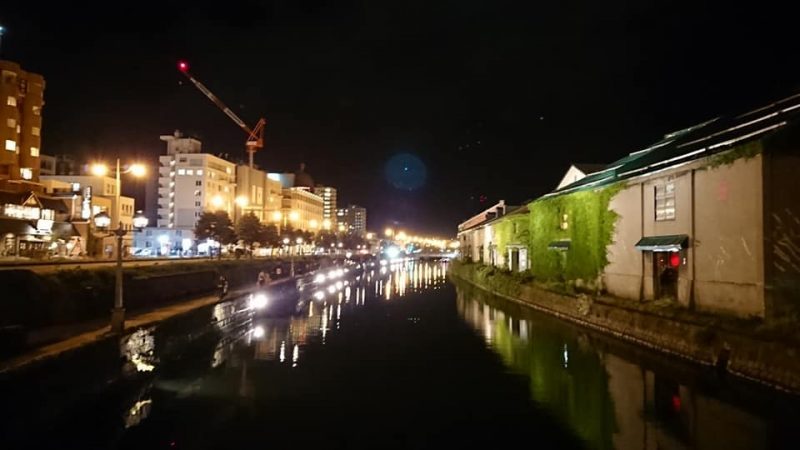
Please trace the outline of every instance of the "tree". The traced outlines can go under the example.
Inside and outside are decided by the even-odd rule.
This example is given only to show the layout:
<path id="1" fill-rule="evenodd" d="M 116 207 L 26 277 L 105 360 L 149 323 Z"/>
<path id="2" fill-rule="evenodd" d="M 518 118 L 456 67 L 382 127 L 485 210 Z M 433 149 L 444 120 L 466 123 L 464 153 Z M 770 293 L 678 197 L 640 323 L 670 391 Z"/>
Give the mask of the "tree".
<path id="1" fill-rule="evenodd" d="M 203 212 L 197 222 L 194 232 L 196 239 L 200 240 L 207 239 L 211 239 L 218 242 L 222 245 L 227 245 L 236 241 L 236 236 L 231 219 L 225 211 L 216 211 L 214 212 Z M 221 250 L 219 256 L 221 257 Z"/>
<path id="2" fill-rule="evenodd" d="M 277 228 L 274 224 L 270 224 L 263 227 L 263 243 L 268 246 L 272 247 L 276 247 L 280 245 L 280 239 Z"/>
<path id="3" fill-rule="evenodd" d="M 252 258 L 252 251 L 255 243 L 262 243 L 264 240 L 264 227 L 256 216 L 252 212 L 241 216 L 237 225 L 236 233 L 239 239 L 243 241 L 246 246 L 250 249 Z"/>

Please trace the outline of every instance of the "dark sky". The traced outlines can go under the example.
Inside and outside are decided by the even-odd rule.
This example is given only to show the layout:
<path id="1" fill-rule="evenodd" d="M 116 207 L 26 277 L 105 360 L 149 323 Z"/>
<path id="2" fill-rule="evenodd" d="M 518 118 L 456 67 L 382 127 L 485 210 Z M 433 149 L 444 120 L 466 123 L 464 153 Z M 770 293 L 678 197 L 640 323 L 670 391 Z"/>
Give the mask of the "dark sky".
<path id="1" fill-rule="evenodd" d="M 202 138 L 205 151 L 243 156 L 244 134 L 176 71 L 175 62 L 182 57 L 192 64 L 192 72 L 249 123 L 263 115 L 268 121 L 264 147 L 256 161 L 270 171 L 291 171 L 304 161 L 317 182 L 339 187 L 340 204 L 355 203 L 368 207 L 369 227 L 377 230 L 391 223 L 414 231 L 453 235 L 456 223 L 500 198 L 514 203 L 552 190 L 571 162 L 607 163 L 658 139 L 663 134 L 724 113 L 784 97 L 800 88 L 800 46 L 794 12 L 759 1 L 747 10 L 734 3 L 617 1 L 415 1 L 387 2 L 376 0 L 342 2 L 340 1 L 213 2 L 213 6 L 197 6 L 195 2 L 107 2 L 102 9 L 65 2 L 34 9 L 26 1 L 0 7 L 0 23 L 6 28 L 1 55 L 45 76 L 47 83 L 43 151 L 48 154 L 69 153 L 93 156 L 154 157 L 164 151 L 158 136 L 179 129 Z M 403 153 L 414 155 L 424 163 L 426 182 L 413 190 L 392 186 L 384 170 L 391 157 Z"/>

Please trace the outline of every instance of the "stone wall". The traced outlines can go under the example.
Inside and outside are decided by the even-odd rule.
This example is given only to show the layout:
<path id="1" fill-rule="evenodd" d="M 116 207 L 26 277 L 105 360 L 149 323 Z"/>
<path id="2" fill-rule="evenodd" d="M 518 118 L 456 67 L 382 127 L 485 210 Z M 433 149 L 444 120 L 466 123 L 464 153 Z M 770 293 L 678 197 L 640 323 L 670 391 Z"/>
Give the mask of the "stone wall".
<path id="1" fill-rule="evenodd" d="M 532 285 L 522 284 L 512 275 L 496 270 L 488 273 L 478 270 L 482 265 L 453 262 L 450 268 L 451 277 L 476 285 L 509 300 L 523 304 L 543 312 L 654 350 L 687 359 L 703 365 L 714 366 L 740 377 L 749 379 L 781 389 L 800 393 L 800 346 L 795 342 L 759 338 L 746 330 L 719 326 L 714 317 L 691 314 L 687 311 L 682 314 L 661 313 L 647 310 L 635 302 L 620 303 L 601 298 L 594 298 L 582 295 L 574 296 L 548 291 Z"/>

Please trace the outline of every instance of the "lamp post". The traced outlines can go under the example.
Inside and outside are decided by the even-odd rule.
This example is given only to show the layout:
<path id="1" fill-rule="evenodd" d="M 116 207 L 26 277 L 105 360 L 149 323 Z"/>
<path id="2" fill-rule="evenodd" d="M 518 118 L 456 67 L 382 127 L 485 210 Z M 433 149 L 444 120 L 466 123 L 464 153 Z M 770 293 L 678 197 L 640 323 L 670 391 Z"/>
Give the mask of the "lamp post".
<path id="1" fill-rule="evenodd" d="M 290 258 L 290 276 L 294 278 L 294 256 L 289 245 L 290 244 L 290 240 L 288 237 L 283 239 L 283 242 L 286 247 L 288 252 L 289 252 Z"/>
<path id="2" fill-rule="evenodd" d="M 136 177 L 143 177 L 146 173 L 146 167 L 138 163 L 129 164 L 126 168 L 123 169 L 119 158 L 116 158 L 115 182 L 114 203 L 114 212 L 115 216 L 113 219 L 120 223 L 120 229 L 122 229 L 121 220 L 122 209 L 121 206 L 121 174 L 130 174 Z M 108 175 L 109 169 L 107 165 L 103 163 L 94 163 L 90 168 L 90 172 L 97 177 L 104 177 Z M 97 223 L 96 217 L 94 222 Z"/>
<path id="3" fill-rule="evenodd" d="M 237 223 L 243 217 L 245 213 L 245 208 L 249 205 L 249 200 L 247 196 L 242 195 L 236 197 L 234 201 L 238 208 L 237 213 L 235 219 Z"/>
<path id="4" fill-rule="evenodd" d="M 295 243 L 296 241 L 297 247 L 297 253 L 300 253 L 302 244 L 303 244 L 303 240 L 301 237 L 297 237 Z M 291 273 L 292 276 L 294 276 L 294 258 L 292 258 Z"/>
<path id="5" fill-rule="evenodd" d="M 125 312 L 123 300 L 123 283 L 122 260 L 122 252 L 123 238 L 129 230 L 125 230 L 121 221 L 115 230 L 110 230 L 110 236 L 115 236 L 117 247 L 116 255 L 115 286 L 114 304 L 111 315 L 111 331 L 114 333 L 122 333 L 124 330 Z M 111 218 L 106 212 L 102 212 L 94 216 L 95 226 L 102 231 L 108 231 L 111 223 Z M 138 230 L 147 226 L 148 220 L 140 211 L 133 219 L 133 226 Z"/>

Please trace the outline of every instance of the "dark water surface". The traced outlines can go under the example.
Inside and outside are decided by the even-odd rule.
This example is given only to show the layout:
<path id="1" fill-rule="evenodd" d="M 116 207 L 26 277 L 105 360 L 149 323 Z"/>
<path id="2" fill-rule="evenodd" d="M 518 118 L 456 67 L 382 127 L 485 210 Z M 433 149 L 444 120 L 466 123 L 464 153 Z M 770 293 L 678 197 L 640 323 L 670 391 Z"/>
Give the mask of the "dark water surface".
<path id="1" fill-rule="evenodd" d="M 246 298 L 229 301 L 137 333 L 120 341 L 102 342 L 60 360 L 0 379 L 0 448 L 252 449 L 257 448 L 451 448 L 732 449 L 797 448 L 800 408 L 796 399 L 605 338 L 491 296 L 469 286 L 454 286 L 445 280 L 445 263 L 409 263 L 376 269 L 357 279 L 347 275 L 303 288 L 308 297 L 297 315 L 282 317 L 262 317 L 253 313 Z"/>

